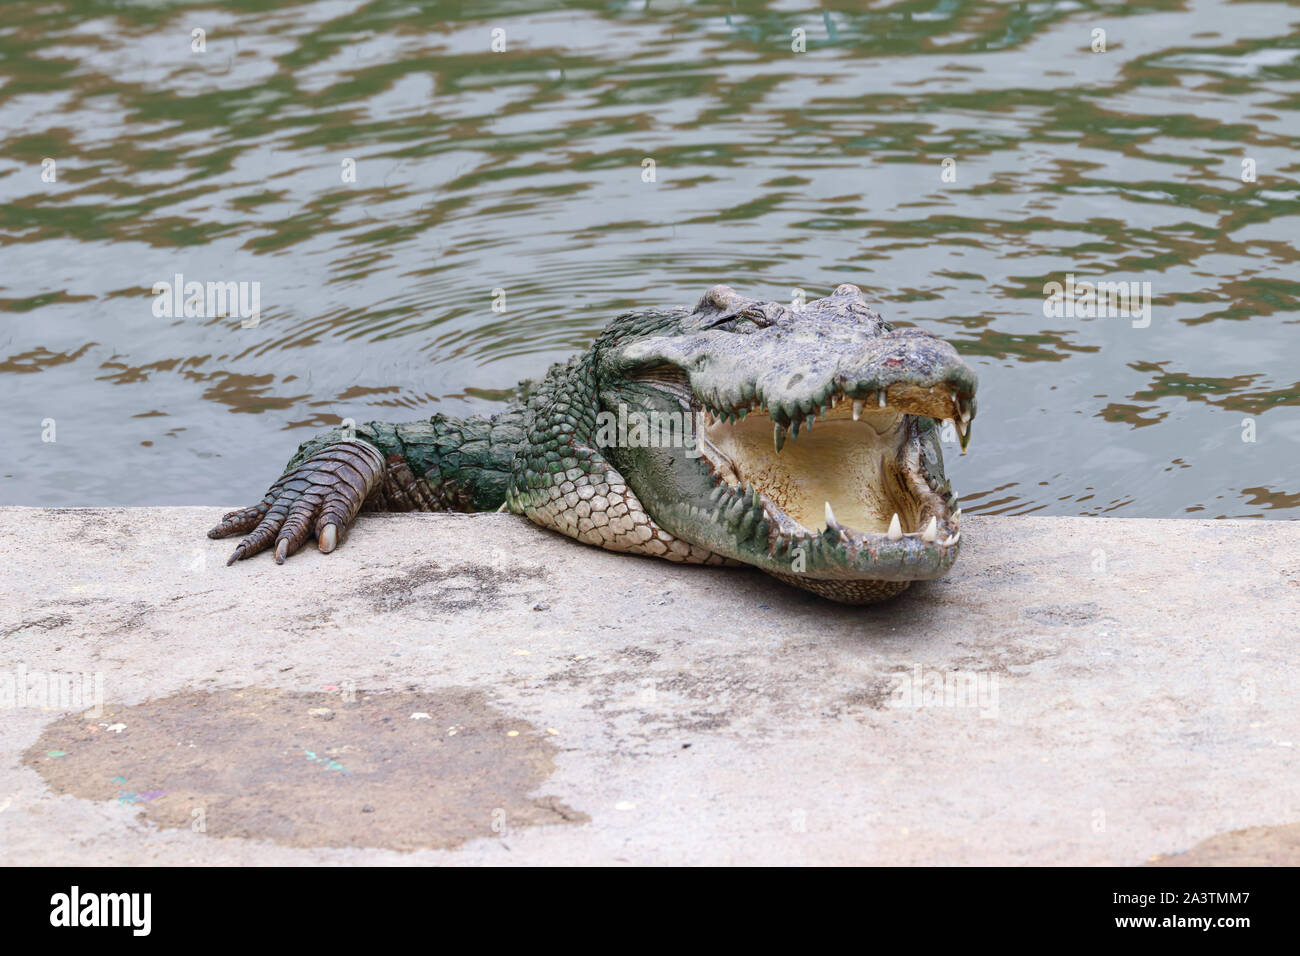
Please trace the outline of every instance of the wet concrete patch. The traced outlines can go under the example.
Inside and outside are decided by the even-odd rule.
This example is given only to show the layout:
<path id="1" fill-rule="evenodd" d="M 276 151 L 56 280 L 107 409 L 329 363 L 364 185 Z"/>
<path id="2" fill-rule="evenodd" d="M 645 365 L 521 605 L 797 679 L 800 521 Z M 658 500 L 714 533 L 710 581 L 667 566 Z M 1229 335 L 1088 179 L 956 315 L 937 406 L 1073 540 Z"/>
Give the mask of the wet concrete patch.
<path id="1" fill-rule="evenodd" d="M 1164 855 L 1150 861 L 1150 865 L 1170 867 L 1195 866 L 1300 866 L 1300 822 L 1277 826 L 1248 828 L 1215 835 L 1183 853 Z"/>
<path id="2" fill-rule="evenodd" d="M 52 722 L 22 758 L 56 793 L 136 807 L 144 818 L 162 828 L 187 828 L 211 837 L 260 838 L 295 847 L 380 847 L 401 850 L 450 848 L 478 837 L 501 837 L 526 826 L 586 823 L 588 818 L 551 797 L 529 797 L 553 773 L 555 748 L 545 730 L 491 708 L 481 693 L 457 687 L 428 693 L 355 692 L 348 701 L 340 691 L 305 693 L 254 687 L 213 692 L 191 691 L 105 712 L 94 720 L 77 714 Z"/>

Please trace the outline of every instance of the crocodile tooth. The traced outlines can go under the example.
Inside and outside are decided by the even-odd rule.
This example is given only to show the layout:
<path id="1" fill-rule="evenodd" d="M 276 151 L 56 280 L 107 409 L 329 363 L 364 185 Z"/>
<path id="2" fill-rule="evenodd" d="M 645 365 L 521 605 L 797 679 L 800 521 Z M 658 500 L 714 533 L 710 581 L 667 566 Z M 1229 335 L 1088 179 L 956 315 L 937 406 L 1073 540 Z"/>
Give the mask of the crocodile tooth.
<path id="1" fill-rule="evenodd" d="M 962 422 L 958 421 L 957 426 L 960 439 L 961 449 L 961 454 L 965 455 L 970 440 L 971 426 L 969 422 Z"/>
<path id="2" fill-rule="evenodd" d="M 861 415 L 865 407 L 865 401 L 860 399 L 853 399 L 853 406 L 852 417 L 854 421 L 860 420 Z"/>
<path id="3" fill-rule="evenodd" d="M 921 537 L 922 541 L 927 543 L 931 543 L 935 542 L 937 535 L 937 517 L 932 516 Z"/>
<path id="4" fill-rule="evenodd" d="M 839 530 L 841 526 L 836 520 L 832 510 L 831 504 L 828 500 L 825 504 L 825 518 L 827 529 Z"/>
<path id="5" fill-rule="evenodd" d="M 960 531 L 958 531 L 944 541 L 942 543 L 944 547 L 949 547 L 954 545 L 958 542 L 960 535 Z"/>
<path id="6" fill-rule="evenodd" d="M 785 442 L 786 434 L 786 428 L 779 422 L 774 422 L 774 443 L 777 454 L 781 451 Z"/>
<path id="7" fill-rule="evenodd" d="M 903 535 L 901 528 L 901 523 L 898 514 L 894 513 L 890 523 L 887 536 L 890 541 L 900 541 Z"/>
<path id="8" fill-rule="evenodd" d="M 797 417 L 792 423 L 790 431 L 792 440 L 797 440 L 798 435 L 801 422 Z"/>
<path id="9" fill-rule="evenodd" d="M 885 408 L 887 403 L 887 388 L 882 388 L 878 395 L 879 408 Z"/>
<path id="10" fill-rule="evenodd" d="M 955 523 L 959 521 L 962 514 L 962 509 L 958 506 L 954 512 L 953 511 L 952 518 L 953 522 Z"/>

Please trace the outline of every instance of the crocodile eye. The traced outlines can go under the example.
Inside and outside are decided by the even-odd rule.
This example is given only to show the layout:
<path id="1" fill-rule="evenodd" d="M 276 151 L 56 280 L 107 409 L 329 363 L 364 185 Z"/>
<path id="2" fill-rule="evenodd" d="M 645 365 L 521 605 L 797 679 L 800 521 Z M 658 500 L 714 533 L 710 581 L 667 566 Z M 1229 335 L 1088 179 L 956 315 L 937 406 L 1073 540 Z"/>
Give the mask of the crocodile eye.
<path id="1" fill-rule="evenodd" d="M 729 313 L 723 314 L 702 326 L 702 330 L 721 329 L 728 331 L 745 331 L 745 323 L 761 328 L 770 324 L 770 320 L 766 313 L 760 308 L 752 306 Z"/>

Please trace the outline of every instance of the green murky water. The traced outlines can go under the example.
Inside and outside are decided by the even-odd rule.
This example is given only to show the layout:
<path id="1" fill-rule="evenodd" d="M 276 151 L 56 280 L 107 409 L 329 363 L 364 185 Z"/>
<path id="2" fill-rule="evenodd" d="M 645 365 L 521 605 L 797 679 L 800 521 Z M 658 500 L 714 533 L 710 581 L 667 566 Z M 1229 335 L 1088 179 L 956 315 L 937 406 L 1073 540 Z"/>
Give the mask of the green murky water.
<path id="1" fill-rule="evenodd" d="M 301 440 L 330 423 L 492 411 L 515 382 L 584 347 L 606 320 L 626 308 L 691 303 L 720 280 L 752 295 L 789 301 L 795 286 L 820 296 L 844 281 L 860 284 L 888 319 L 941 331 L 978 367 L 982 388 L 971 453 L 948 466 L 968 512 L 1292 517 L 1300 506 L 1300 269 L 1300 7 L 1277 3 L 908 2 L 853 5 L 485 2 L 141 3 L 121 1 L 0 6 L 0 443 L 2 504 L 244 504 L 257 499 Z M 1044 285 L 1066 277 L 1151 283 L 1151 318 L 1044 316 Z M 179 274 L 187 281 L 259 283 L 260 319 L 155 316 L 153 286 Z M 508 312 L 491 311 L 496 288 L 506 289 Z M 643 159 L 655 160 L 655 183 L 643 182 Z M 806 52 L 792 51 L 794 29 L 804 29 Z"/>

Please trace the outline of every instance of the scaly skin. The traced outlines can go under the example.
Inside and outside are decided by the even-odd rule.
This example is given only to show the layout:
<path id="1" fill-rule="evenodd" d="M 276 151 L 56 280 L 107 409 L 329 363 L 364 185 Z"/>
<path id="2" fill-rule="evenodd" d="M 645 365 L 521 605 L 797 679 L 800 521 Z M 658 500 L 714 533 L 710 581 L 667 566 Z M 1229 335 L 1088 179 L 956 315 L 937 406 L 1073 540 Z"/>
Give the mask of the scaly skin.
<path id="1" fill-rule="evenodd" d="M 441 415 L 408 424 L 368 423 L 352 430 L 334 429 L 305 442 L 259 504 L 227 515 L 209 537 L 249 533 L 229 560 L 233 563 L 272 546 L 280 563 L 315 535 L 321 551 L 333 551 L 359 511 L 509 510 L 585 543 L 687 563 L 752 565 L 801 588 L 847 603 L 866 603 L 894 595 L 912 580 L 939 577 L 950 568 L 958 552 L 960 510 L 945 478 L 935 420 L 953 418 L 965 446 L 974 409 L 975 375 L 947 343 L 918 329 L 895 330 L 867 307 L 859 290 L 847 285 L 799 310 L 743 298 L 725 286 L 712 287 L 695 308 L 629 313 L 611 322 L 588 351 L 551 371 L 515 405 L 491 418 L 456 419 Z M 615 433 L 611 419 L 624 415 L 679 415 L 698 440 L 659 446 Z M 825 521 L 810 519 L 812 497 L 826 493 Z M 837 509 L 848 507 L 857 525 L 841 525 L 831 511 L 831 496 Z"/>

